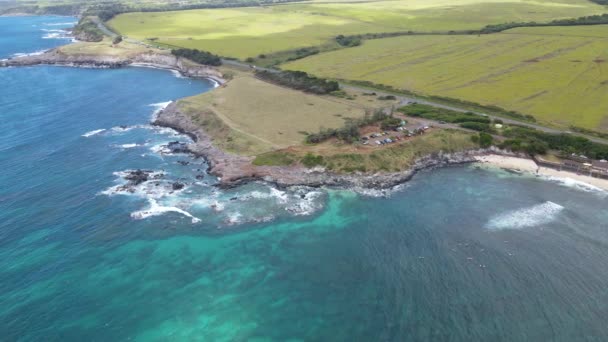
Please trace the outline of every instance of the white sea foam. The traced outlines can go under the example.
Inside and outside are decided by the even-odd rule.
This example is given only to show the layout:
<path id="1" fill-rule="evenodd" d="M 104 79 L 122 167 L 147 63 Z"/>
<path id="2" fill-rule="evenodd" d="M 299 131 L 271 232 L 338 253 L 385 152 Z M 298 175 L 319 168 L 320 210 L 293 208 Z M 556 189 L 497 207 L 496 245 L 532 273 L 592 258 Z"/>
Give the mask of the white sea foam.
<path id="1" fill-rule="evenodd" d="M 313 191 L 305 194 L 304 197 L 298 196 L 299 199 L 288 205 L 285 209 L 292 214 L 298 216 L 304 216 L 309 215 L 313 213 L 322 208 L 322 204 L 319 198 L 324 194 L 320 191 Z"/>
<path id="2" fill-rule="evenodd" d="M 71 39 L 74 37 L 68 31 L 60 29 L 40 29 L 44 32 L 46 32 L 46 34 L 44 34 L 42 38 L 45 39 Z"/>
<path id="3" fill-rule="evenodd" d="M 152 118 L 151 122 L 156 120 L 156 117 L 160 111 L 164 110 L 168 105 L 172 103 L 172 101 L 168 101 L 164 102 L 161 102 L 148 105 L 155 108 L 155 112 L 154 110 Z"/>
<path id="4" fill-rule="evenodd" d="M 564 178 L 560 177 L 548 176 L 541 176 L 546 180 L 557 183 L 560 185 L 573 188 L 584 191 L 591 192 L 595 192 L 602 193 L 608 196 L 608 192 L 603 189 L 588 183 L 582 181 L 564 177 Z"/>
<path id="5" fill-rule="evenodd" d="M 47 50 L 41 50 L 30 53 L 15 53 L 11 56 L 14 57 L 20 57 L 35 56 L 44 54 Z"/>
<path id="6" fill-rule="evenodd" d="M 110 128 L 110 132 L 115 135 L 124 133 L 136 129 L 141 129 L 150 130 L 158 134 L 168 135 L 172 137 L 180 136 L 186 139 L 191 139 L 186 135 L 182 134 L 173 129 L 166 127 L 155 126 L 147 124 L 139 124 L 141 125 L 123 126 L 118 126 Z"/>
<path id="7" fill-rule="evenodd" d="M 127 144 L 113 145 L 113 146 L 124 149 L 128 149 L 138 147 L 143 145 L 135 143 L 131 143 Z"/>
<path id="8" fill-rule="evenodd" d="M 278 198 L 276 199 L 280 202 L 278 203 L 286 203 L 288 200 L 288 196 L 286 192 L 284 191 L 279 190 L 273 187 L 271 187 L 270 190 L 270 195 L 273 197 Z"/>
<path id="9" fill-rule="evenodd" d="M 548 201 L 543 203 L 526 208 L 519 209 L 500 214 L 489 220 L 486 224 L 486 228 L 493 230 L 512 229 L 519 229 L 531 227 L 549 223 L 556 219 L 559 214 L 564 208 L 560 205 L 550 201 Z"/>
<path id="10" fill-rule="evenodd" d="M 99 130 L 95 130 L 87 132 L 82 135 L 82 137 L 90 137 L 98 134 L 105 131 L 107 129 L 97 129 Z"/>
<path id="11" fill-rule="evenodd" d="M 74 25 L 78 23 L 76 22 L 62 22 L 58 23 L 45 23 L 42 25 L 49 26 L 65 26 Z"/>
<path id="12" fill-rule="evenodd" d="M 195 217 L 188 212 L 182 209 L 176 207 L 168 206 L 164 206 L 160 205 L 157 201 L 153 199 L 149 199 L 149 208 L 145 210 L 138 211 L 131 213 L 131 217 L 135 219 L 144 219 L 152 216 L 156 216 L 164 214 L 169 212 L 173 212 L 181 214 L 192 219 L 192 223 L 197 223 L 201 221 L 199 218 Z"/>
<path id="13" fill-rule="evenodd" d="M 173 75 L 177 78 L 187 78 L 181 74 L 178 70 L 170 69 L 172 70 L 170 70 Z"/>

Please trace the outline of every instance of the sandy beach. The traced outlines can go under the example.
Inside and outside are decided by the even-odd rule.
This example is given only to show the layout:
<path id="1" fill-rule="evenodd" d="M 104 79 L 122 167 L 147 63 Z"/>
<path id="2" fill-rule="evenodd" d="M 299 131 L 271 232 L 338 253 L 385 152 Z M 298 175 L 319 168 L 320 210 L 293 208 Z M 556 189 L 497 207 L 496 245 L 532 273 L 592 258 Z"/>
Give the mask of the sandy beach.
<path id="1" fill-rule="evenodd" d="M 487 164 L 497 167 L 517 171 L 530 173 L 552 179 L 581 183 L 585 183 L 590 187 L 594 187 L 608 191 L 608 180 L 583 175 L 567 171 L 561 171 L 545 167 L 539 167 L 533 160 L 529 159 L 508 156 L 494 155 L 476 156 L 478 163 Z"/>

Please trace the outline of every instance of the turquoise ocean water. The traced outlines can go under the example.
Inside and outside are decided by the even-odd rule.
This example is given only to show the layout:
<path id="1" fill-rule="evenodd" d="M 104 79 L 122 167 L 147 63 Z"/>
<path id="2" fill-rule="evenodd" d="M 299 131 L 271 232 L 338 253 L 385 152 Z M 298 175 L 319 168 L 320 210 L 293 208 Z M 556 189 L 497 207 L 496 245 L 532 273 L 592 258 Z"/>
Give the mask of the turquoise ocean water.
<path id="1" fill-rule="evenodd" d="M 215 178 L 206 174 L 204 161 L 168 153 L 163 146 L 172 141 L 188 142 L 187 137 L 148 125 L 155 111 L 171 100 L 213 89 L 212 82 L 180 78 L 167 71 L 137 68 L 102 70 L 42 66 L 0 69 L 0 168 L 0 341 L 549 341 L 606 341 L 608 337 L 608 193 L 576 183 L 544 179 L 467 166 L 424 172 L 394 191 L 361 193 L 300 188 L 283 191 L 258 183 L 227 191 L 214 188 Z M 76 19 L 56 17 L 0 18 L 0 60 L 21 53 L 31 53 L 69 42 L 63 30 Z M 123 190 L 125 172 L 135 169 L 153 170 L 159 179 L 140 184 L 132 193 Z M 184 189 L 172 190 L 173 182 L 185 184 Z"/>

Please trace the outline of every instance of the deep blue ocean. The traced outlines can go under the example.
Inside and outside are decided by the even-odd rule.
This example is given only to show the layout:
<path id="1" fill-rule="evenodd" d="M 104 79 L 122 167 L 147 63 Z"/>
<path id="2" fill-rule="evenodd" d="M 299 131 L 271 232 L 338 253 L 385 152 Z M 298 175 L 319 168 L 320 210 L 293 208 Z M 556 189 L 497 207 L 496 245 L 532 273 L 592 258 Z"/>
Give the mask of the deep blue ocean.
<path id="1" fill-rule="evenodd" d="M 608 193 L 573 182 L 542 179 L 474 166 L 454 167 L 420 173 L 409 183 L 391 191 L 362 193 L 304 188 L 278 190 L 259 182 L 228 191 L 216 189 L 214 177 L 207 175 L 205 161 L 167 151 L 164 145 L 172 141 L 188 142 L 188 137 L 148 125 L 155 112 L 169 101 L 214 89 L 213 82 L 181 78 L 167 71 L 139 68 L 104 70 L 39 66 L 0 69 L 0 341 L 604 341 L 608 340 Z M 63 30 L 77 20 L 63 17 L 0 17 L 0 59 L 43 50 L 71 41 Z M 142 183 L 132 193 L 123 189 L 125 173 L 139 168 L 151 171 L 159 178 Z M 186 187 L 173 190 L 175 181 Z"/>

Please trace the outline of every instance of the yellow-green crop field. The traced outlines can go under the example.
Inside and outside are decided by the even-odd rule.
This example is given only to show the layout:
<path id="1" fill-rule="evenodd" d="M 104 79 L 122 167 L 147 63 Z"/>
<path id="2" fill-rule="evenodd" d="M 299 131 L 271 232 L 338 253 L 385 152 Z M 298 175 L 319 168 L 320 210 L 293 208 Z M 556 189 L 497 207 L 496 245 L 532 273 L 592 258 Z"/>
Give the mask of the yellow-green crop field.
<path id="1" fill-rule="evenodd" d="M 561 126 L 574 125 L 587 128 L 608 131 L 608 26 L 521 28 L 498 34 L 477 36 L 409 36 L 365 41 L 362 46 L 334 51 L 310 57 L 283 65 L 283 69 L 302 70 L 319 76 L 355 80 L 365 80 L 432 95 L 438 95 L 462 99 L 484 104 L 490 104 L 532 115 L 545 122 Z"/>
<path id="2" fill-rule="evenodd" d="M 603 13 L 606 9 L 587 0 L 397 0 L 391 1 L 347 2 L 315 2 L 262 7 L 194 10 L 166 12 L 130 13 L 120 15 L 109 22 L 110 26 L 122 34 L 137 39 L 157 38 L 160 43 L 209 51 L 225 56 L 244 58 L 304 47 L 323 45 L 339 34 L 346 35 L 413 30 L 418 31 L 440 31 L 470 29 L 478 29 L 486 25 L 515 21 L 545 21 Z"/>

